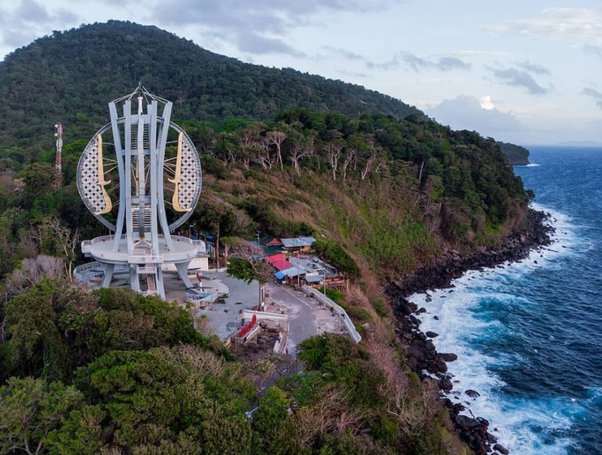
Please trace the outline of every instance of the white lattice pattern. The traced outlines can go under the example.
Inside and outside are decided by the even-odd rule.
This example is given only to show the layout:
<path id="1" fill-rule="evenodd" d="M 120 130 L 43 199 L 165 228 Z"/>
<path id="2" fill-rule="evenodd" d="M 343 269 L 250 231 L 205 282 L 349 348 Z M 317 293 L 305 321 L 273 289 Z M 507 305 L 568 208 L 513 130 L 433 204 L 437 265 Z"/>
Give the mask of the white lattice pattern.
<path id="1" fill-rule="evenodd" d="M 200 176 L 200 169 L 198 156 L 194 147 L 190 142 L 190 140 L 186 137 L 183 142 L 182 151 L 181 174 L 181 180 L 179 184 L 179 203 L 182 208 L 187 209 L 192 209 L 196 204 L 201 183 Z"/>
<path id="2" fill-rule="evenodd" d="M 78 185 L 80 194 L 89 208 L 95 213 L 104 211 L 106 207 L 100 184 L 99 186 L 98 161 L 98 135 L 87 144 L 79 163 L 79 167 L 78 171 L 79 177 Z"/>

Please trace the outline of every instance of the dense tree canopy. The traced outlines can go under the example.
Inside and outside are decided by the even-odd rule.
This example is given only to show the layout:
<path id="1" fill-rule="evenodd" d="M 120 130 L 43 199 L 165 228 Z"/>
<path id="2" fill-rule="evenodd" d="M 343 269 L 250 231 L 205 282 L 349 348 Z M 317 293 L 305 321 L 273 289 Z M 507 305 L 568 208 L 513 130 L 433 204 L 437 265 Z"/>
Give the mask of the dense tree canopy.
<path id="1" fill-rule="evenodd" d="M 302 73 L 291 69 L 277 69 L 248 64 L 210 52 L 187 40 L 152 26 L 144 26 L 128 22 L 111 21 L 107 23 L 87 25 L 64 32 L 58 31 L 8 55 L 0 65 L 0 159 L 15 153 L 11 147 L 18 146 L 22 160 L 53 145 L 52 128 L 57 121 L 63 122 L 68 138 L 86 138 L 106 121 L 107 101 L 132 92 L 139 81 L 151 91 L 175 103 L 176 116 L 180 119 L 197 119 L 219 121 L 235 116 L 259 119 L 270 118 L 282 109 L 298 106 L 319 110 L 335 110 L 350 114 L 383 112 L 401 117 L 420 111 L 395 99 L 359 86 Z"/>
<path id="2" fill-rule="evenodd" d="M 436 435 L 435 444 L 441 444 L 442 438 L 449 430 L 429 418 L 437 410 L 428 410 L 406 390 L 406 399 L 421 407 L 405 409 L 403 420 L 396 420 L 386 411 L 395 407 L 394 395 L 388 393 L 385 377 L 368 351 L 342 336 L 326 335 L 307 340 L 300 348 L 300 358 L 306 361 L 307 371 L 301 374 L 293 372 L 263 392 L 250 381 L 250 372 L 265 369 L 266 359 L 244 364 L 230 359 L 218 342 L 209 340 L 194 330 L 191 317 L 173 304 L 133 294 L 130 290 L 107 289 L 99 293 L 90 293 L 46 278 L 8 301 L 3 327 L 7 330 L 0 355 L 0 451 L 7 454 L 28 453 L 94 454 L 100 453 L 143 454 L 272 454 L 423 453 L 421 447 Z M 402 382 L 405 373 L 397 367 Z"/>

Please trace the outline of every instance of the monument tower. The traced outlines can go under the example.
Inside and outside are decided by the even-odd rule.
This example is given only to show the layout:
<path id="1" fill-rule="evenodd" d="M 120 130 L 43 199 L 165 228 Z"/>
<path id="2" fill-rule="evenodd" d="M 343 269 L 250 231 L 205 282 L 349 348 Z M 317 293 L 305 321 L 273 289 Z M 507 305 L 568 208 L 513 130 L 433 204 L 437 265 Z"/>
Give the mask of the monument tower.
<path id="1" fill-rule="evenodd" d="M 171 121 L 172 102 L 151 94 L 140 84 L 134 92 L 109 103 L 110 122 L 98 130 L 84 149 L 77 167 L 77 184 L 80 196 L 91 213 L 109 230 L 110 234 L 82 242 L 82 252 L 99 263 L 103 272 L 101 287 L 111 286 L 116 271 L 127 271 L 129 286 L 136 292 L 157 295 L 165 299 L 164 270 L 166 265 L 173 265 L 186 287 L 192 286 L 187 273 L 189 263 L 200 251 L 200 244 L 185 237 L 174 235 L 174 231 L 189 218 L 199 199 L 202 183 L 200 159 L 194 145 L 183 129 Z"/>

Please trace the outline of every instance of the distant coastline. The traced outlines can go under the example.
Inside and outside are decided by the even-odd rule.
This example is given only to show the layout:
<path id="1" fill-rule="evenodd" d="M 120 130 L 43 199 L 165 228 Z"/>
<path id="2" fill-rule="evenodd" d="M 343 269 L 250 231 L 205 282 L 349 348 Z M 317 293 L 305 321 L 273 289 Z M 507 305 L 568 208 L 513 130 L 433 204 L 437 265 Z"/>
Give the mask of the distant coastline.
<path id="1" fill-rule="evenodd" d="M 530 164 L 529 159 L 529 150 L 525 147 L 510 143 L 502 142 L 498 141 L 497 143 L 500 147 L 502 151 L 512 166 L 522 166 Z"/>

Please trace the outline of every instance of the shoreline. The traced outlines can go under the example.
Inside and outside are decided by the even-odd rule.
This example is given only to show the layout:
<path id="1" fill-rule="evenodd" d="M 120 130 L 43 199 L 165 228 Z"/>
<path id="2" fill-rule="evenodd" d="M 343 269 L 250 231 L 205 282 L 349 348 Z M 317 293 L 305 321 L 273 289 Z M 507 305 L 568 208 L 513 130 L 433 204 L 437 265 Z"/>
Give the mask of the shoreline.
<path id="1" fill-rule="evenodd" d="M 438 335 L 430 332 L 423 333 L 420 327 L 421 321 L 415 316 L 427 311 L 407 299 L 414 293 L 426 293 L 430 290 L 453 287 L 452 281 L 470 270 L 479 270 L 498 267 L 505 262 L 516 262 L 527 258 L 531 252 L 551 244 L 554 228 L 549 223 L 551 214 L 529 208 L 526 225 L 523 229 L 508 236 L 504 240 L 502 248 L 494 250 L 482 250 L 465 257 L 453 251 L 436 264 L 420 268 L 410 276 L 389 284 L 386 291 L 395 313 L 396 333 L 408 362 L 409 367 L 424 381 L 433 381 L 445 395 L 453 390 L 453 384 L 447 373 L 447 362 L 455 361 L 458 356 L 454 353 L 438 353 L 431 339 Z M 454 403 L 442 393 L 441 402 L 448 408 L 457 433 L 477 455 L 492 453 L 509 453 L 488 430 L 490 424 L 484 417 L 470 417 L 459 414 L 466 409 L 462 404 Z M 478 395 L 478 391 L 469 390 L 470 392 Z"/>

